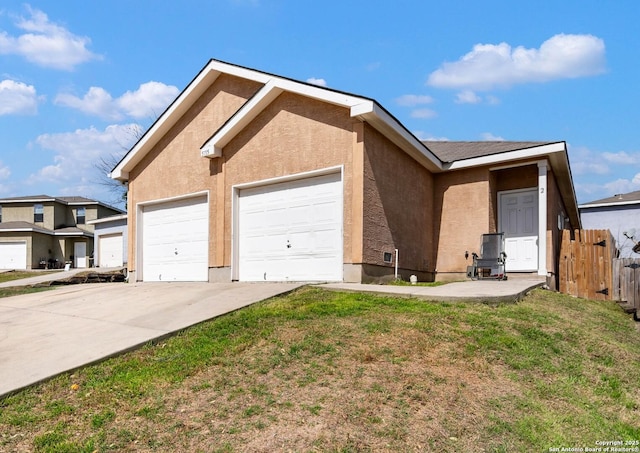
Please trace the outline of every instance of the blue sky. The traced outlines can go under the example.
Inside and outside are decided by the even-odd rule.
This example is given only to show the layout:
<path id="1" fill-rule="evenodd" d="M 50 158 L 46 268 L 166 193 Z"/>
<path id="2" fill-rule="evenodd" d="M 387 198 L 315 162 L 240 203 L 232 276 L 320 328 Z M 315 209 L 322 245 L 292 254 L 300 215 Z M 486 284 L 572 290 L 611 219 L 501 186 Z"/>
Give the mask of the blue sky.
<path id="1" fill-rule="evenodd" d="M 3 0 L 0 10 L 0 197 L 40 194 L 87 196 L 115 204 L 112 194 L 99 184 L 95 161 L 124 151 L 194 77 L 210 57 L 376 99 L 420 139 L 566 141 L 579 204 L 640 189 L 639 86 L 640 59 L 639 2 L 632 0 L 607 2 L 586 0 L 541 1 L 387 1 L 221 0 L 114 0 L 99 2 L 68 0 L 23 2 Z"/>

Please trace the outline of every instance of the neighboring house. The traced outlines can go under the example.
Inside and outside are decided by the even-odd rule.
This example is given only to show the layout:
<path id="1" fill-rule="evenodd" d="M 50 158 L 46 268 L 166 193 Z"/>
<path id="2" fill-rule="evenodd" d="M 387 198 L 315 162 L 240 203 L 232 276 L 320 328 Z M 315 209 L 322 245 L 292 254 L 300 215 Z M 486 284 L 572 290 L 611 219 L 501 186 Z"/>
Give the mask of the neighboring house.
<path id="1" fill-rule="evenodd" d="M 463 279 L 484 233 L 505 231 L 507 239 L 507 272 L 530 272 L 547 277 L 555 285 L 562 228 L 581 228 L 565 142 L 421 142 L 375 100 L 313 85 L 218 61 L 211 60 L 112 171 L 111 177 L 128 183 L 129 281 L 287 281 L 331 281 L 366 282 L 393 279 L 396 264 L 402 278 L 414 274 L 422 280 Z"/>
<path id="2" fill-rule="evenodd" d="M 609 229 L 615 239 L 620 258 L 636 258 L 640 256 L 632 250 L 637 241 L 640 241 L 640 190 L 631 193 L 617 194 L 611 197 L 582 204 L 579 207 L 583 228 L 588 229 Z"/>
<path id="3" fill-rule="evenodd" d="M 126 266 L 127 250 L 127 214 L 120 214 L 114 216 L 106 217 L 89 221 L 87 223 L 94 226 L 94 265 L 97 267 L 119 267 Z"/>
<path id="4" fill-rule="evenodd" d="M 62 267 L 66 264 L 79 268 L 88 267 L 89 259 L 93 252 L 93 236 L 94 226 L 88 222 L 106 216 L 124 212 L 94 200 L 81 197 L 52 197 L 45 195 L 31 196 L 0 199 L 0 269 L 28 269 Z"/>

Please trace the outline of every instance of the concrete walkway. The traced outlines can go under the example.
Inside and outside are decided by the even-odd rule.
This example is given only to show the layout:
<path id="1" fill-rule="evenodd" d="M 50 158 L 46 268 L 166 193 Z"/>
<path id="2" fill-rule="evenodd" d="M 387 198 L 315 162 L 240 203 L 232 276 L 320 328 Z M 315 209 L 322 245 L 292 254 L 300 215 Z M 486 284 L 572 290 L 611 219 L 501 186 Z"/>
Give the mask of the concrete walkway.
<path id="1" fill-rule="evenodd" d="M 253 284 L 247 283 L 144 283 L 138 284 L 106 283 L 76 285 L 59 287 L 54 290 L 0 299 L 0 397 L 17 390 L 62 373 L 121 353 L 188 327 L 268 298 L 294 290 L 301 285 L 270 283 Z"/>
<path id="2" fill-rule="evenodd" d="M 324 284 L 320 287 L 331 290 L 362 292 L 377 294 L 383 294 L 392 296 L 413 297 L 428 300 L 451 301 L 463 301 L 493 304 L 506 303 L 515 303 L 524 297 L 530 290 L 544 285 L 546 279 L 535 277 L 527 277 L 525 278 L 510 278 L 504 281 L 490 280 L 482 280 L 455 282 L 433 287 L 416 285 L 410 286 L 340 283 Z"/>

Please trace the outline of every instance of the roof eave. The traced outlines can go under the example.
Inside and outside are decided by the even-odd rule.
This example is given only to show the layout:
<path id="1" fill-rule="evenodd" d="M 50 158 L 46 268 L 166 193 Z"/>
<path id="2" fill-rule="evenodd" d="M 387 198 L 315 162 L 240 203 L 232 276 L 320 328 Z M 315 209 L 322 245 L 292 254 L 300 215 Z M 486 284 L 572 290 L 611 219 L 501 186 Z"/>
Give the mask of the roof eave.
<path id="1" fill-rule="evenodd" d="M 584 204 L 577 206 L 581 209 L 594 208 L 604 207 L 624 206 L 640 204 L 640 200 L 627 200 L 629 201 L 612 202 L 594 203 L 590 203 Z"/>
<path id="2" fill-rule="evenodd" d="M 569 163 L 567 150 L 565 141 L 555 142 L 527 148 L 473 158 L 456 161 L 445 165 L 447 170 L 456 170 L 487 165 L 494 165 L 528 159 L 548 159 L 554 172 L 557 175 L 558 187 L 566 209 L 574 228 L 581 229 L 581 223 L 578 206 Z"/>
<path id="3" fill-rule="evenodd" d="M 443 166 L 441 161 L 419 140 L 412 134 L 396 119 L 377 103 L 372 101 L 354 106 L 351 110 L 351 116 L 359 118 L 369 124 L 388 138 L 424 167 L 433 172 L 439 172 L 443 171 Z"/>

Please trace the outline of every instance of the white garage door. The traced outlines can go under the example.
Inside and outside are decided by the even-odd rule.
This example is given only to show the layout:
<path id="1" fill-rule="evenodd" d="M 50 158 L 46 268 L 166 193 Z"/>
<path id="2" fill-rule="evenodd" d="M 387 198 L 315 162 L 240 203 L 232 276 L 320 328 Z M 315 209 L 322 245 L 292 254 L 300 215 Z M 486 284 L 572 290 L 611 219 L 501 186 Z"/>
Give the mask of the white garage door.
<path id="1" fill-rule="evenodd" d="M 198 197 L 144 206 L 142 213 L 142 280 L 147 281 L 208 281 L 208 205 L 206 197 Z"/>
<path id="2" fill-rule="evenodd" d="M 26 242 L 0 242 L 0 269 L 14 269 L 25 270 L 27 267 L 27 246 Z"/>
<path id="3" fill-rule="evenodd" d="M 99 237 L 99 249 L 98 251 L 99 267 L 121 267 L 123 264 L 123 237 L 122 233 L 114 233 L 116 234 L 103 235 Z"/>
<path id="4" fill-rule="evenodd" d="M 238 256 L 239 280 L 244 281 L 341 281 L 343 261 L 342 214 L 342 183 L 340 173 L 240 190 L 239 198 Z"/>

